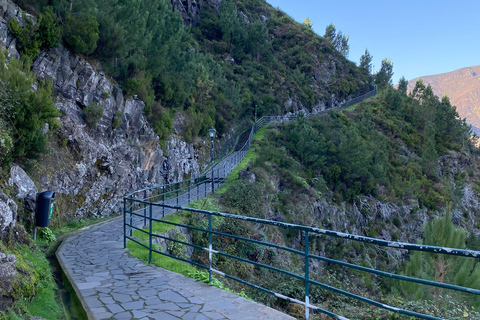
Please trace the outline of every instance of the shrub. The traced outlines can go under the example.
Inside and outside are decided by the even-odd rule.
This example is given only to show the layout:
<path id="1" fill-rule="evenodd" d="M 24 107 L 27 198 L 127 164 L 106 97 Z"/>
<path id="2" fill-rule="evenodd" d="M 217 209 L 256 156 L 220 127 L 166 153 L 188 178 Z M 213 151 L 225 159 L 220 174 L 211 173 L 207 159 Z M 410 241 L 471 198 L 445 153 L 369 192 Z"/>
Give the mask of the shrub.
<path id="1" fill-rule="evenodd" d="M 97 46 L 97 42 L 99 38 L 99 25 L 95 17 L 87 15 L 81 15 L 77 17 L 74 17 L 67 12 L 66 18 L 65 25 L 64 33 L 65 31 L 65 41 L 77 52 L 83 54 L 88 55 L 94 52 Z"/>
<path id="2" fill-rule="evenodd" d="M 36 81 L 35 75 L 29 70 L 30 66 L 28 63 L 12 59 L 8 65 L 6 63 L 6 52 L 0 52 L 0 81 L 2 84 L 0 87 L 0 122 L 3 120 L 4 127 L 2 135 L 4 139 L 2 149 L 13 143 L 10 154 L 2 153 L 4 165 L 16 159 L 23 157 L 36 159 L 40 153 L 44 152 L 47 140 L 46 124 L 47 122 L 49 131 L 54 131 L 60 127 L 59 123 L 56 119 L 60 114 L 54 105 L 52 97 L 51 84 L 41 81 L 38 82 L 36 91 L 32 91 L 32 86 Z"/>
<path id="3" fill-rule="evenodd" d="M 56 237 L 52 230 L 47 227 L 43 228 L 42 227 L 41 233 L 40 235 L 42 239 L 46 240 L 47 243 L 56 241 Z"/>
<path id="4" fill-rule="evenodd" d="M 38 37 L 37 26 L 33 23 L 32 19 L 24 15 L 22 17 L 24 21 L 25 25 L 23 28 L 21 27 L 16 19 L 10 19 L 9 24 L 9 29 L 12 34 L 17 38 L 18 42 L 18 46 L 23 54 L 32 59 L 40 53 L 41 40 Z"/>
<path id="5" fill-rule="evenodd" d="M 46 48 L 54 47 L 58 45 L 62 36 L 62 29 L 59 22 L 60 21 L 54 12 L 52 6 L 48 6 L 44 8 L 44 12 L 39 14 L 39 21 L 38 38 L 40 41 L 42 46 Z"/>
<path id="6" fill-rule="evenodd" d="M 0 122 L 0 163 L 2 163 L 7 157 L 10 153 L 13 147 L 13 141 L 11 137 L 8 132 L 4 129 L 3 130 L 2 125 Z"/>
<path id="7" fill-rule="evenodd" d="M 116 114 L 114 116 L 112 122 L 112 128 L 115 129 L 119 127 L 122 123 L 123 111 L 119 110 L 118 110 Z"/>
<path id="8" fill-rule="evenodd" d="M 102 105 L 97 103 L 92 103 L 88 105 L 83 109 L 84 113 L 84 118 L 89 127 L 93 128 L 94 127 L 95 127 L 103 115 L 104 110 Z"/>

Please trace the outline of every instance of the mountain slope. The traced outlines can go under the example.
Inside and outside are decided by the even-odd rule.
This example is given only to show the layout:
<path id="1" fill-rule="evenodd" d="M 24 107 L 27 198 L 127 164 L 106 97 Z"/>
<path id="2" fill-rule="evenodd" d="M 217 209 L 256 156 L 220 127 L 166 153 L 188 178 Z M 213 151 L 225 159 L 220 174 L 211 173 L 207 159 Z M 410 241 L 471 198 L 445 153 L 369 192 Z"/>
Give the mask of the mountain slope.
<path id="1" fill-rule="evenodd" d="M 475 66 L 465 67 L 451 72 L 433 75 L 425 76 L 409 80 L 408 89 L 410 92 L 414 87 L 416 82 L 421 78 L 425 84 L 429 84 L 436 95 L 442 97 L 445 93 L 449 96 L 451 103 L 456 106 L 459 114 L 462 118 L 466 118 L 468 123 L 472 125 L 477 135 L 480 133 L 480 65 Z"/>

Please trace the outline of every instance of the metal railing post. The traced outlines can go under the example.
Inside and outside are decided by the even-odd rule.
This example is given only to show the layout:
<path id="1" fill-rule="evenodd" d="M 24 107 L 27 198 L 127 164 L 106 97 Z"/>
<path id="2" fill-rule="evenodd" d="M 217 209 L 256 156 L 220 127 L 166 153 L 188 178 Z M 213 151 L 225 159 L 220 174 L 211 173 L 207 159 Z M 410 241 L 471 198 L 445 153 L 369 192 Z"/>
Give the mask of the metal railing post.
<path id="1" fill-rule="evenodd" d="M 165 203 L 165 186 L 163 186 L 162 198 L 162 202 L 163 206 Z M 166 216 L 165 215 L 165 206 L 164 206 L 162 208 L 162 217 Z"/>
<path id="2" fill-rule="evenodd" d="M 126 249 L 126 243 L 127 239 L 126 230 L 126 205 L 127 201 L 125 197 L 124 199 L 124 218 L 123 225 L 124 233 L 123 231 L 124 237 L 124 249 Z"/>
<path id="3" fill-rule="evenodd" d="M 190 202 L 190 190 L 191 180 L 188 181 L 188 187 L 187 185 L 188 191 L 188 201 L 187 206 Z"/>
<path id="4" fill-rule="evenodd" d="M 145 202 L 144 203 L 144 228 L 146 225 L 146 206 L 147 206 Z M 146 201 L 146 190 L 144 190 L 144 196 L 143 200 Z"/>
<path id="5" fill-rule="evenodd" d="M 309 232 L 305 230 L 305 242 L 304 246 L 305 254 L 304 252 L 305 258 L 304 262 L 305 266 L 305 316 L 306 320 L 310 319 L 309 318 Z"/>
<path id="6" fill-rule="evenodd" d="M 152 210 L 152 203 L 150 203 L 149 208 L 149 257 L 148 264 L 151 264 L 152 258 Z"/>
<path id="7" fill-rule="evenodd" d="M 200 199 L 199 198 L 199 185 L 197 180 L 196 187 L 196 192 L 197 190 L 196 194 L 197 192 L 196 200 Z"/>
<path id="8" fill-rule="evenodd" d="M 178 208 L 179 205 L 179 190 L 177 185 L 176 200 L 176 204 Z M 178 209 L 175 210 L 178 211 Z"/>
<path id="9" fill-rule="evenodd" d="M 212 279 L 212 232 L 212 216 L 213 215 L 209 214 L 209 283 L 211 283 Z"/>
<path id="10" fill-rule="evenodd" d="M 130 199 L 130 228 L 129 235 L 132 236 L 133 228 L 132 229 L 133 223 L 133 201 L 134 200 Z"/>

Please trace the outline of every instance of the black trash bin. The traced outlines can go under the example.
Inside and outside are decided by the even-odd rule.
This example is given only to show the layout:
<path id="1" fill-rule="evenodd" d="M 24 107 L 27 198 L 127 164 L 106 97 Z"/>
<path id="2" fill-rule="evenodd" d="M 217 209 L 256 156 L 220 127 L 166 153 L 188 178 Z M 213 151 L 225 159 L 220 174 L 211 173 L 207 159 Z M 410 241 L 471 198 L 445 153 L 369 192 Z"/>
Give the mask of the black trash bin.
<path id="1" fill-rule="evenodd" d="M 50 219 L 52 214 L 55 197 L 55 193 L 52 191 L 46 191 L 37 194 L 36 203 L 36 226 L 41 227 L 48 227 Z"/>

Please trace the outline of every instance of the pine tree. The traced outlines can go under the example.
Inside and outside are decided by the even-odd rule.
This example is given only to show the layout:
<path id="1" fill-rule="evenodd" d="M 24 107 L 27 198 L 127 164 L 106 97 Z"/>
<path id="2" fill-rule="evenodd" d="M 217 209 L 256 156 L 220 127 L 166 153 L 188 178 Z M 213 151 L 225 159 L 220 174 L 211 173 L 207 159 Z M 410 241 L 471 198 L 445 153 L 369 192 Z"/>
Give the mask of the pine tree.
<path id="1" fill-rule="evenodd" d="M 309 29 L 313 29 L 313 24 L 308 17 L 304 20 L 303 25 L 304 25 L 308 27 Z"/>
<path id="2" fill-rule="evenodd" d="M 372 71 L 372 65 L 373 57 L 368 50 L 369 49 L 365 49 L 365 53 L 360 57 L 360 61 L 359 66 L 363 71 L 370 75 Z"/>
<path id="3" fill-rule="evenodd" d="M 381 67 L 375 78 L 375 82 L 380 89 L 384 89 L 387 87 L 392 85 L 392 80 L 391 80 L 394 73 L 393 72 L 393 63 L 388 59 L 386 58 L 382 60 Z"/>
<path id="4" fill-rule="evenodd" d="M 423 253 L 416 251 L 405 265 L 405 275 L 426 279 L 431 279 L 437 282 L 447 283 L 474 288 L 480 288 L 480 264 L 472 258 L 464 258 L 449 255 L 432 253 Z M 451 248 L 465 249 L 465 244 L 467 232 L 462 227 L 457 227 L 453 224 L 451 212 L 452 208 L 452 203 L 448 203 L 446 209 L 445 215 L 426 223 L 424 229 L 424 239 L 423 244 L 427 245 Z M 430 296 L 437 296 L 443 294 L 444 289 L 435 287 L 429 287 L 421 286 L 415 283 L 401 281 L 400 288 L 403 293 L 408 296 L 415 299 L 423 299 L 427 293 Z M 462 298 L 467 298 L 477 306 L 480 304 L 480 298 L 466 295 Z"/>
<path id="5" fill-rule="evenodd" d="M 406 80 L 404 76 L 402 76 L 399 81 L 398 88 L 398 90 L 403 96 L 407 96 L 408 85 L 408 81 Z"/>

